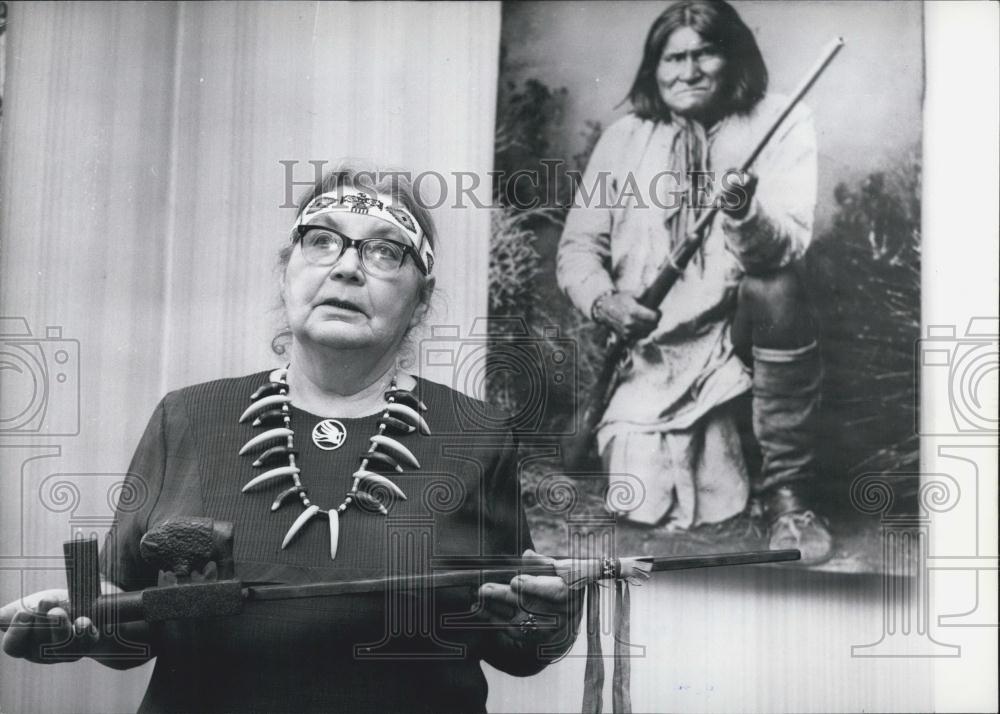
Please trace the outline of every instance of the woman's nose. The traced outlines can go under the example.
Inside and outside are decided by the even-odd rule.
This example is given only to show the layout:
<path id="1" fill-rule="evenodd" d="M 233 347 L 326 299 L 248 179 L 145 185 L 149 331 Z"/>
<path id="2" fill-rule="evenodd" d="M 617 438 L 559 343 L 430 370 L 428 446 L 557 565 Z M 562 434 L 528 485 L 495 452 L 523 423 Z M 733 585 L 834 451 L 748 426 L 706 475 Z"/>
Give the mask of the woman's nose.
<path id="1" fill-rule="evenodd" d="M 364 272 L 361 265 L 359 250 L 356 247 L 352 246 L 346 249 L 331 269 L 330 274 L 331 279 L 351 280 L 360 282 L 363 278 Z"/>

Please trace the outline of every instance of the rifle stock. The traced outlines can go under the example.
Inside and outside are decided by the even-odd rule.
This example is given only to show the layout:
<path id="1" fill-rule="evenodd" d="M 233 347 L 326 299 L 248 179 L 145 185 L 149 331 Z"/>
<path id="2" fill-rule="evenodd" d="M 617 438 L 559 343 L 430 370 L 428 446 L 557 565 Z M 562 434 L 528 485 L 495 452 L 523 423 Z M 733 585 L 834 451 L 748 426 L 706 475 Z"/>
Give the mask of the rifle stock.
<path id="1" fill-rule="evenodd" d="M 578 470 L 589 453 L 595 430 L 601 421 L 614 390 L 621 381 L 624 371 L 624 361 L 629 345 L 615 333 L 608 337 L 608 348 L 603 367 L 590 393 L 576 433 L 564 447 L 563 456 L 564 471 L 571 472 Z M 677 281 L 707 235 L 707 229 L 720 209 L 720 201 L 712 200 L 709 205 L 699 216 L 695 224 L 661 267 L 655 279 L 637 298 L 639 303 L 651 309 L 657 309 Z M 810 70 L 774 121 L 739 168 L 740 172 L 749 170 L 784 121 L 845 44 L 843 38 L 837 37 L 827 44 L 818 60 Z"/>

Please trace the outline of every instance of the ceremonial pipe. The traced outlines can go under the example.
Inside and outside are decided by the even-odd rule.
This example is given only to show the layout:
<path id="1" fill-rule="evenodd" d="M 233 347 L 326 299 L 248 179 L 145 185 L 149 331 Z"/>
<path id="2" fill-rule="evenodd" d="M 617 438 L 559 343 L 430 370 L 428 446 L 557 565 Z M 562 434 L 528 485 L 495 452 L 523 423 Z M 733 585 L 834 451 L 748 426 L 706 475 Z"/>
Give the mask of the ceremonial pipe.
<path id="1" fill-rule="evenodd" d="M 646 563 L 650 565 L 650 572 L 656 572 L 735 565 L 793 561 L 801 560 L 801 552 L 796 549 L 785 549 L 698 555 L 672 556 L 636 556 L 624 558 L 613 558 L 609 560 Z M 432 567 L 437 568 L 457 570 L 467 569 L 476 570 L 486 570 L 492 568 L 514 567 L 523 570 L 530 567 L 546 574 L 557 575 L 559 568 L 559 562 L 596 561 L 605 559 L 584 559 L 567 556 L 541 556 L 527 557 L 505 556 L 480 556 L 476 557 L 457 556 L 453 557 L 437 557 L 432 560 Z M 558 562 L 552 565 L 553 560 Z"/>
<path id="2" fill-rule="evenodd" d="M 642 579 L 652 572 L 723 566 L 780 562 L 800 560 L 799 550 L 760 551 L 690 556 L 642 556 L 623 558 L 581 559 L 552 559 L 544 557 L 456 557 L 434 558 L 431 567 L 448 569 L 423 575 L 399 576 L 295 585 L 247 585 L 236 579 L 153 587 L 140 591 L 94 596 L 98 568 L 96 542 L 76 540 L 65 543 L 72 620 L 86 614 L 96 623 L 160 622 L 170 620 L 238 615 L 245 601 L 275 601 L 382 592 L 386 590 L 413 590 L 461 586 L 477 587 L 484 582 L 507 582 L 521 574 L 561 576 L 573 587 L 604 579 Z M 87 581 L 85 588 L 80 588 L 81 577 Z M 89 604 L 83 601 L 91 595 Z"/>
<path id="3" fill-rule="evenodd" d="M 378 592 L 391 588 L 404 590 L 460 586 L 475 586 L 483 582 L 506 582 L 520 574 L 559 576 L 572 586 L 597 580 L 624 577 L 639 570 L 644 573 L 721 566 L 793 561 L 801 559 L 801 551 L 792 549 L 693 556 L 644 556 L 621 558 L 583 559 L 535 557 L 462 557 L 433 559 L 432 566 L 449 569 L 424 575 L 399 576 L 325 583 L 314 583 L 299 585 L 261 585 L 247 588 L 247 600 L 279 600 Z"/>
<path id="4" fill-rule="evenodd" d="M 575 434 L 564 448 L 563 463 L 567 472 L 578 470 L 589 452 L 594 433 L 626 368 L 628 342 L 612 331 L 607 338 L 605 361 L 587 401 L 583 416 Z M 707 236 L 707 229 L 720 209 L 720 202 L 717 196 L 701 214 L 682 242 L 675 248 L 659 271 L 655 279 L 636 299 L 640 304 L 654 310 L 659 307 Z M 827 44 L 818 60 L 749 155 L 738 168 L 740 172 L 749 170 L 784 121 L 845 44 L 843 38 L 838 37 Z"/>

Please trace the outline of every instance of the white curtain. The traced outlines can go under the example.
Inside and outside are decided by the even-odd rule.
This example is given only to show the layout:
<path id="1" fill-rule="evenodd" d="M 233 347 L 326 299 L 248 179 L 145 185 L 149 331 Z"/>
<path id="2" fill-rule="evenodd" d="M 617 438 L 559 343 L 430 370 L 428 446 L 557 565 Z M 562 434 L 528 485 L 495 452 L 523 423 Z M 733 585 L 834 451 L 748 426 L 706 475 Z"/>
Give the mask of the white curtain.
<path id="1" fill-rule="evenodd" d="M 10 3 L 0 179 L 0 316 L 4 317 L 0 339 L 0 603 L 40 588 L 64 584 L 60 544 L 74 531 L 104 533 L 118 483 L 156 401 L 168 390 L 213 378 L 243 374 L 278 362 L 269 347 L 277 322 L 275 260 L 295 211 L 285 206 L 289 170 L 296 200 L 314 173 L 312 162 L 364 156 L 417 172 L 474 172 L 484 179 L 477 194 L 488 204 L 501 7 L 491 3 L 279 3 Z M 0 675 L 0 711 L 111 712 L 135 710 L 150 670 L 115 673 L 91 662 L 44 668 L 3 657 Z M 489 215 L 485 209 L 455 210 L 450 200 L 434 212 L 441 236 L 437 270 L 441 294 L 433 320 L 467 330 L 486 309 Z M 423 187 L 433 200 L 441 185 L 429 176 Z"/>

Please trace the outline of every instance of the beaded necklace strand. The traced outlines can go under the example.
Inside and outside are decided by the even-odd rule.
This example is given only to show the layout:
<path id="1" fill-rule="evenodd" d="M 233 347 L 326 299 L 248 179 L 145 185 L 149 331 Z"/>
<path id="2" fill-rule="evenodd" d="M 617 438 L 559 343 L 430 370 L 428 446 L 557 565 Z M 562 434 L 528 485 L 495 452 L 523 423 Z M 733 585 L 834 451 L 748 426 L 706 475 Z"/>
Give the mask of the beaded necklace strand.
<path id="1" fill-rule="evenodd" d="M 309 521 L 319 515 L 326 516 L 329 524 L 330 558 L 336 559 L 339 542 L 339 518 L 353 504 L 387 515 L 388 509 L 373 493 L 360 489 L 380 487 L 406 501 L 406 495 L 395 483 L 376 471 L 381 470 L 403 472 L 403 464 L 417 470 L 421 466 L 411 451 L 390 434 L 409 434 L 417 431 L 429 436 L 430 430 L 422 414 L 428 407 L 410 391 L 398 389 L 395 375 L 384 395 L 386 404 L 380 418 L 377 432 L 369 440 L 369 450 L 360 455 L 360 466 L 353 474 L 352 486 L 336 508 L 324 509 L 311 501 L 296 462 L 295 433 L 292 427 L 291 399 L 287 376 L 288 367 L 272 370 L 267 381 L 250 395 L 251 404 L 238 419 L 241 424 L 253 418 L 252 427 L 266 429 L 247 441 L 239 450 L 239 455 L 244 456 L 269 443 L 284 439 L 284 443 L 269 447 L 257 456 L 251 466 L 266 469 L 242 486 L 243 493 L 278 482 L 282 477 L 292 477 L 292 486 L 279 493 L 269 509 L 274 513 L 293 495 L 298 495 L 303 510 L 290 527 L 280 546 L 284 550 Z M 346 437 L 345 426 L 335 419 L 325 419 L 314 428 L 313 439 L 319 448 L 330 450 L 338 448 Z"/>

